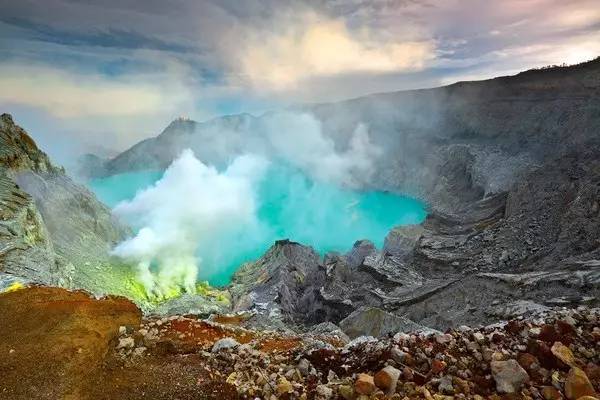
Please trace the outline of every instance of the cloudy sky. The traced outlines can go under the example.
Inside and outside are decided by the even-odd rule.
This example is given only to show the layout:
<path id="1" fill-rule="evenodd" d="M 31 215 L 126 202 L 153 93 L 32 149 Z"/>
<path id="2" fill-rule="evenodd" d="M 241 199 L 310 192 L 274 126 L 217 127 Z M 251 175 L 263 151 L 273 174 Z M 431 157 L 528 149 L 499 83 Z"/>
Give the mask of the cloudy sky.
<path id="1" fill-rule="evenodd" d="M 581 62 L 600 55 L 600 5 L 598 0 L 280 0 L 1 0 L 0 11 L 0 112 L 8 112 L 56 157 L 86 147 L 97 152 L 122 149 L 144 137 L 156 135 L 172 118 L 182 115 L 201 120 L 217 115 L 244 112 L 257 113 L 295 103 L 332 101 L 377 92 L 436 86 L 466 79 L 486 78 L 544 65 Z"/>

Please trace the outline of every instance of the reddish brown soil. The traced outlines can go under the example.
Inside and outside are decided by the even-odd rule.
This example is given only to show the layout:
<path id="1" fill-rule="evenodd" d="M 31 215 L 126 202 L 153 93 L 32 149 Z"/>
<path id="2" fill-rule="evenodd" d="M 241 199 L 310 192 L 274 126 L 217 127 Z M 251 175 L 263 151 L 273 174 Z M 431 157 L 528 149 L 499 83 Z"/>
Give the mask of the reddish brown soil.
<path id="1" fill-rule="evenodd" d="M 231 336 L 241 343 L 259 340 L 262 351 L 269 353 L 287 351 L 301 345 L 300 339 L 280 337 L 273 335 L 264 337 L 259 333 L 235 327 L 235 321 L 222 320 L 233 324 L 231 330 L 221 325 L 190 319 L 176 319 L 160 325 L 157 343 L 143 357 L 123 360 L 115 350 L 119 326 L 129 326 L 137 330 L 141 322 L 141 313 L 134 304 L 123 298 L 94 299 L 84 292 L 72 292 L 58 288 L 34 287 L 0 295 L 0 399 L 24 400 L 41 399 L 104 399 L 108 400 L 159 399 L 238 399 L 236 389 L 224 381 L 226 377 L 216 376 L 206 366 L 206 359 L 199 352 L 209 350 L 218 339 Z"/>
<path id="2" fill-rule="evenodd" d="M 117 336 L 119 326 L 139 326 L 142 314 L 134 304 L 123 298 L 92 299 L 84 292 L 70 292 L 62 289 L 34 287 L 0 295 L 0 399 L 73 399 L 82 398 L 81 387 L 100 365 L 111 347 L 111 340 Z"/>
<path id="3" fill-rule="evenodd" d="M 100 400 L 139 400 L 143 399 L 154 400 L 169 400 L 173 399 L 186 400 L 219 399 L 238 399 L 236 389 L 225 383 L 223 378 L 216 379 L 204 368 L 205 362 L 199 354 L 187 354 L 185 355 L 152 355 L 144 357 L 135 363 L 126 363 L 115 357 L 109 356 L 109 359 L 87 386 L 85 398 Z"/>
<path id="4" fill-rule="evenodd" d="M 212 319 L 214 322 L 227 325 L 233 325 L 238 326 L 240 325 L 248 319 L 248 316 L 242 315 L 215 315 Z"/>

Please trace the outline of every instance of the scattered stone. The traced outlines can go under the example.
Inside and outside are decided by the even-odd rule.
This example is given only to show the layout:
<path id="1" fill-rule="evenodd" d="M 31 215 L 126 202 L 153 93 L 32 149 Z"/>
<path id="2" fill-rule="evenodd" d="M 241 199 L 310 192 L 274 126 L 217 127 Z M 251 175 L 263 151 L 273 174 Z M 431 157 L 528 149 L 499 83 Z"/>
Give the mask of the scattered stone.
<path id="1" fill-rule="evenodd" d="M 130 343 L 113 355 L 125 361 L 124 366 L 146 364 L 139 358 L 150 350 L 153 358 L 165 356 L 170 361 L 196 353 L 200 367 L 207 372 L 195 375 L 199 385 L 221 385 L 242 398 L 325 400 L 397 400 L 419 398 L 434 400 L 490 399 L 557 400 L 566 399 L 565 389 L 571 400 L 578 400 L 582 392 L 590 400 L 594 394 L 593 384 L 599 377 L 597 342 L 593 332 L 597 319 L 590 317 L 598 312 L 583 308 L 572 314 L 557 310 L 541 317 L 527 318 L 464 331 L 450 330 L 450 334 L 414 332 L 380 339 L 362 337 L 348 346 L 338 341 L 321 346 L 312 333 L 288 333 L 277 331 L 253 331 L 243 327 L 189 318 L 170 319 L 158 328 L 154 319 L 152 328 L 146 321 L 139 330 L 126 331 L 120 339 Z M 530 329 L 538 326 L 551 326 L 545 332 L 569 336 L 570 344 L 546 342 L 530 337 Z M 573 369 L 567 377 L 565 361 L 581 364 L 581 371 Z M 146 345 L 142 331 L 154 340 Z M 560 323 L 566 315 L 572 315 L 573 321 Z M 113 335 L 119 329 L 117 324 L 111 331 Z M 210 336 L 225 338 L 216 341 Z"/>
<path id="2" fill-rule="evenodd" d="M 452 377 L 448 375 L 441 377 L 438 387 L 438 389 L 441 393 L 450 394 L 454 394 L 454 388 L 452 382 Z"/>
<path id="3" fill-rule="evenodd" d="M 376 388 L 373 377 L 371 375 L 360 373 L 357 378 L 354 385 L 355 391 L 359 394 L 366 395 L 370 395 L 375 392 Z"/>
<path id="4" fill-rule="evenodd" d="M 542 389 L 542 394 L 545 400 L 558 400 L 562 399 L 562 396 L 559 391 L 555 387 L 551 386 L 544 386 Z"/>
<path id="5" fill-rule="evenodd" d="M 316 389 L 316 393 L 319 398 L 325 400 L 329 399 L 333 397 L 333 390 L 327 386 L 325 385 L 318 385 Z"/>
<path id="6" fill-rule="evenodd" d="M 147 349 L 146 347 L 142 346 L 138 347 L 136 347 L 133 351 L 133 356 L 135 357 L 139 357 L 143 355 Z"/>
<path id="7" fill-rule="evenodd" d="M 600 366 L 597 365 L 592 363 L 588 363 L 584 369 L 584 371 L 590 380 L 590 381 L 595 382 L 599 382 L 600 384 Z"/>
<path id="8" fill-rule="evenodd" d="M 540 335 L 541 331 L 541 328 L 537 327 L 530 328 L 528 332 L 530 337 L 536 338 Z"/>
<path id="9" fill-rule="evenodd" d="M 501 361 L 492 360 L 491 365 L 492 375 L 496 383 L 497 391 L 501 393 L 514 393 L 518 391 L 523 384 L 529 380 L 529 376 L 526 371 L 522 368 L 516 360 L 512 359 L 511 360 Z"/>
<path id="10" fill-rule="evenodd" d="M 117 349 L 130 349 L 134 347 L 135 345 L 135 340 L 131 337 L 126 337 L 124 338 L 120 338 L 117 347 Z"/>
<path id="11" fill-rule="evenodd" d="M 307 376 L 308 376 L 311 371 L 312 367 L 313 368 L 311 364 L 307 359 L 303 358 L 298 362 L 297 368 L 302 375 L 306 377 Z"/>
<path id="12" fill-rule="evenodd" d="M 484 341 L 485 340 L 485 336 L 481 333 L 480 332 L 477 332 L 473 333 L 473 336 L 476 341 L 480 343 Z"/>
<path id="13" fill-rule="evenodd" d="M 471 389 L 468 381 L 460 378 L 458 377 L 454 377 L 452 381 L 453 385 L 454 387 L 455 385 L 455 392 L 464 393 L 462 394 L 469 395 L 471 391 Z"/>
<path id="14" fill-rule="evenodd" d="M 517 358 L 518 363 L 527 371 L 531 371 L 535 369 L 537 367 L 539 367 L 539 362 L 537 358 L 533 355 L 529 353 L 520 353 Z"/>
<path id="15" fill-rule="evenodd" d="M 571 350 L 560 342 L 555 342 L 551 348 L 552 354 L 561 361 L 565 364 L 571 367 L 576 366 L 575 358 Z"/>
<path id="16" fill-rule="evenodd" d="M 281 377 L 278 382 L 276 387 L 276 391 L 278 395 L 281 395 L 293 392 L 293 387 L 291 383 L 285 378 Z"/>
<path id="17" fill-rule="evenodd" d="M 406 353 L 398 348 L 398 346 L 393 346 L 390 352 L 391 357 L 395 362 L 399 363 L 403 363 L 406 357 L 407 353 Z"/>
<path id="18" fill-rule="evenodd" d="M 405 380 L 408 381 L 413 381 L 414 379 L 414 374 L 410 367 L 404 367 L 402 371 L 402 375 Z"/>
<path id="19" fill-rule="evenodd" d="M 434 359 L 432 362 L 431 367 L 431 371 L 433 374 L 437 374 L 445 370 L 447 365 L 446 362 L 442 361 L 443 360 Z"/>
<path id="20" fill-rule="evenodd" d="M 390 394 L 394 393 L 396 390 L 396 386 L 401 373 L 401 371 L 391 366 L 387 366 L 374 375 L 374 382 L 376 386 Z"/>
<path id="21" fill-rule="evenodd" d="M 346 400 L 353 400 L 354 398 L 354 389 L 349 385 L 340 385 L 338 388 L 338 392 L 340 396 Z"/>
<path id="22" fill-rule="evenodd" d="M 596 394 L 594 388 L 588 378 L 584 371 L 576 367 L 572 367 L 569 372 L 567 378 L 565 382 L 565 393 L 566 397 L 570 400 L 575 400 L 579 399 L 584 396 L 595 396 Z"/>
<path id="23" fill-rule="evenodd" d="M 435 337 L 437 343 L 441 344 L 445 344 L 450 342 L 453 340 L 453 336 L 449 334 L 440 334 Z"/>
<path id="24" fill-rule="evenodd" d="M 219 340 L 215 342 L 212 348 L 212 353 L 216 353 L 220 351 L 237 347 L 239 344 L 235 339 L 227 337 Z"/>

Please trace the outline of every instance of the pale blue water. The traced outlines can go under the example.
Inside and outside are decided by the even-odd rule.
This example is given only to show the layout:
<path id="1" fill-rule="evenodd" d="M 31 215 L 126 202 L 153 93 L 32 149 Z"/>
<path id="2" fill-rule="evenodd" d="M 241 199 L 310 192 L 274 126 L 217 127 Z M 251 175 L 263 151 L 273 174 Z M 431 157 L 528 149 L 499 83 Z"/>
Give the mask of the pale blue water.
<path id="1" fill-rule="evenodd" d="M 258 259 L 277 239 L 288 239 L 312 246 L 321 254 L 331 251 L 347 252 L 358 239 L 369 239 L 380 249 L 386 235 L 394 226 L 421 223 L 426 215 L 425 204 L 413 198 L 379 191 L 356 191 L 321 182 L 315 182 L 299 171 L 288 167 L 279 165 L 270 167 L 268 172 L 257 188 L 257 198 L 259 227 L 241 227 L 226 237 L 212 237 L 199 243 L 199 256 L 202 260 L 199 279 L 208 281 L 215 286 L 227 284 L 235 271 L 242 263 Z M 91 181 L 89 185 L 102 201 L 113 208 L 120 201 L 132 199 L 137 191 L 150 185 L 161 177 L 161 172 L 147 171 L 122 174 Z"/>
<path id="2" fill-rule="evenodd" d="M 133 172 L 114 175 L 104 178 L 94 179 L 89 182 L 89 186 L 100 199 L 107 205 L 112 208 L 122 201 L 133 199 L 138 191 L 151 185 L 161 178 L 164 172 L 160 171 L 143 171 L 141 172 Z"/>

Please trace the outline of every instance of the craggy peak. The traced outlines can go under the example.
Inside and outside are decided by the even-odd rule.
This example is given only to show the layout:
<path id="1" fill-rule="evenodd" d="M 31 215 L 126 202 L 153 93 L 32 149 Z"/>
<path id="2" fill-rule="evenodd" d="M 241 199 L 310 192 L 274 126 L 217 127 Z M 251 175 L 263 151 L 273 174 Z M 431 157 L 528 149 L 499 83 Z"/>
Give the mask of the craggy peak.
<path id="1" fill-rule="evenodd" d="M 0 307 L 0 400 L 600 400 L 600 8 L 597 0 L 414 1 L 392 0 L 295 0 L 291 1 L 167 0 L 161 2 L 100 0 L 5 0 L 0 8 Z"/>

